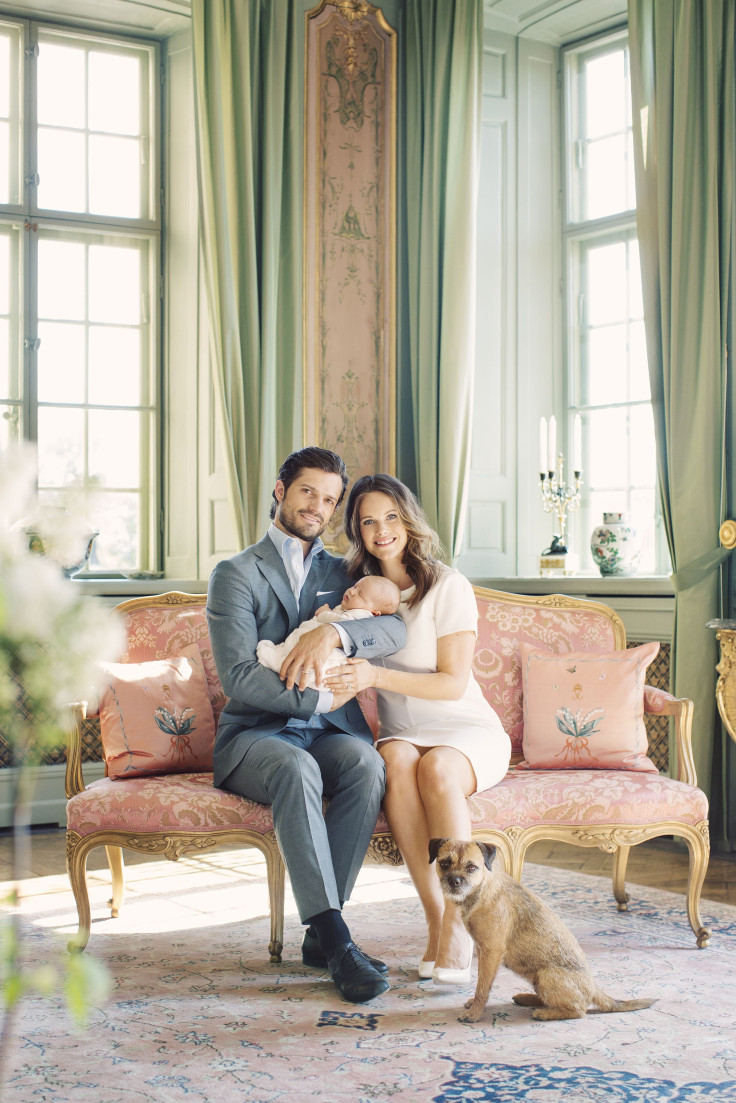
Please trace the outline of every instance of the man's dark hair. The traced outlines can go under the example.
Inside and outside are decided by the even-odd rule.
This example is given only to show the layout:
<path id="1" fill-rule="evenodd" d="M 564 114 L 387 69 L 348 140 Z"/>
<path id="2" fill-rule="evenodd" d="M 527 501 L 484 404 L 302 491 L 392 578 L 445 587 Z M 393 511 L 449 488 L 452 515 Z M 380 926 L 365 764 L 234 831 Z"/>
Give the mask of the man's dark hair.
<path id="1" fill-rule="evenodd" d="M 342 501 L 347 487 L 348 477 L 346 466 L 341 457 L 332 451 L 315 446 L 308 446 L 292 453 L 284 460 L 278 473 L 277 479 L 283 483 L 285 492 L 303 469 L 317 469 L 340 476 L 342 480 L 342 491 L 338 500 L 337 505 Z M 272 494 L 273 500 L 270 511 L 270 517 L 274 519 L 278 502 L 274 490 Z"/>

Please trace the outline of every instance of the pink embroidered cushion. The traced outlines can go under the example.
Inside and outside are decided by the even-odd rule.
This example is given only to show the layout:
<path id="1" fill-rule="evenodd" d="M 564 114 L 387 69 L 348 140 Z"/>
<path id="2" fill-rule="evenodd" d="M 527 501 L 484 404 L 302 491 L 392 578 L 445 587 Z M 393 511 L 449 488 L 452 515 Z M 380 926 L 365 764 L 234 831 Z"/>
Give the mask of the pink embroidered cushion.
<path id="1" fill-rule="evenodd" d="M 645 673 L 660 648 L 658 642 L 647 643 L 634 648 L 598 654 L 590 652 L 549 653 L 522 642 L 520 646 L 524 712 L 522 769 L 608 769 L 656 771 L 656 767 L 647 756 L 648 743 L 643 719 Z"/>
<path id="2" fill-rule="evenodd" d="M 152 774 L 211 770 L 215 725 L 200 648 L 195 643 L 174 657 L 139 663 L 101 663 L 103 689 L 100 696 L 100 730 L 108 776 L 112 778 L 126 778 Z"/>

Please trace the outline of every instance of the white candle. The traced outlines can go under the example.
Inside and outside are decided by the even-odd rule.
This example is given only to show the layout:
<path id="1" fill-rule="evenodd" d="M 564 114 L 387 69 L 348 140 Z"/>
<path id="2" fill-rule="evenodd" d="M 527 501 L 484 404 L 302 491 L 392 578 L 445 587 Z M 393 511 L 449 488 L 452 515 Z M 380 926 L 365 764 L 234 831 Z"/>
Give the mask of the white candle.
<path id="1" fill-rule="evenodd" d="M 574 418 L 573 437 L 573 465 L 574 471 L 582 471 L 582 435 L 581 416 L 577 413 Z"/>
<path id="2" fill-rule="evenodd" d="M 539 427 L 539 469 L 540 473 L 546 472 L 547 444 L 547 429 L 546 418 L 541 417 Z"/>
<path id="3" fill-rule="evenodd" d="M 555 472 L 556 454 L 556 420 L 553 414 L 549 420 L 547 448 L 547 470 L 551 472 Z"/>

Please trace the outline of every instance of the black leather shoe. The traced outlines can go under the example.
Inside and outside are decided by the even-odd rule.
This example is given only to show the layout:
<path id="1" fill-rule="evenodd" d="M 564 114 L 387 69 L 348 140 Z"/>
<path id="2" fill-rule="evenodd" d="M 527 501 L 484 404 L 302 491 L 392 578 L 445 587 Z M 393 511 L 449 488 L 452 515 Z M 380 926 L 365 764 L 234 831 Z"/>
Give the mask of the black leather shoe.
<path id="1" fill-rule="evenodd" d="M 366 1002 L 386 992 L 390 986 L 386 979 L 377 972 L 353 942 L 348 942 L 339 948 L 335 955 L 329 959 L 328 968 L 331 977 L 342 997 L 349 1002 L 358 1003 Z"/>
<path id="2" fill-rule="evenodd" d="M 320 946 L 317 936 L 312 932 L 310 927 L 306 929 L 302 945 L 302 958 L 303 964 L 309 967 L 327 969 L 328 965 L 327 959 Z M 384 976 L 388 974 L 388 964 L 361 951 L 362 955 L 378 973 Z"/>

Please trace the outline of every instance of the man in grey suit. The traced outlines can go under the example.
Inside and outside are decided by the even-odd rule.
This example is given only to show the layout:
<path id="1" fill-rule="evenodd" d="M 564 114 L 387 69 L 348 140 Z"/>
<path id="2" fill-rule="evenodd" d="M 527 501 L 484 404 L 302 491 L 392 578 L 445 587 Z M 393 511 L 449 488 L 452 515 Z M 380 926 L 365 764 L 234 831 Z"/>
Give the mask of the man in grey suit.
<path id="1" fill-rule="evenodd" d="M 257 543 L 215 567 L 209 583 L 207 610 L 210 637 L 218 672 L 229 701 L 221 714 L 214 750 L 214 784 L 271 806 L 276 836 L 283 855 L 302 922 L 308 925 L 301 951 L 304 964 L 327 968 L 341 995 L 351 1002 L 366 1002 L 388 989 L 386 964 L 359 951 L 342 916 L 342 906 L 349 897 L 367 849 L 384 792 L 385 772 L 359 705 L 352 693 L 337 694 L 304 686 L 313 672 L 318 686 L 331 648 L 341 645 L 347 654 L 368 658 L 391 654 L 405 645 L 404 621 L 394 615 L 324 625 L 302 636 L 278 674 L 258 664 L 255 649 L 260 638 L 279 642 L 321 605 L 338 603 L 350 583 L 342 560 L 326 552 L 320 537 L 346 491 L 347 473 L 341 457 L 325 449 L 310 446 L 290 455 L 282 464 L 273 492 L 272 523 L 266 535 Z M 331 799 L 325 815 L 322 811 L 323 795 Z"/>

